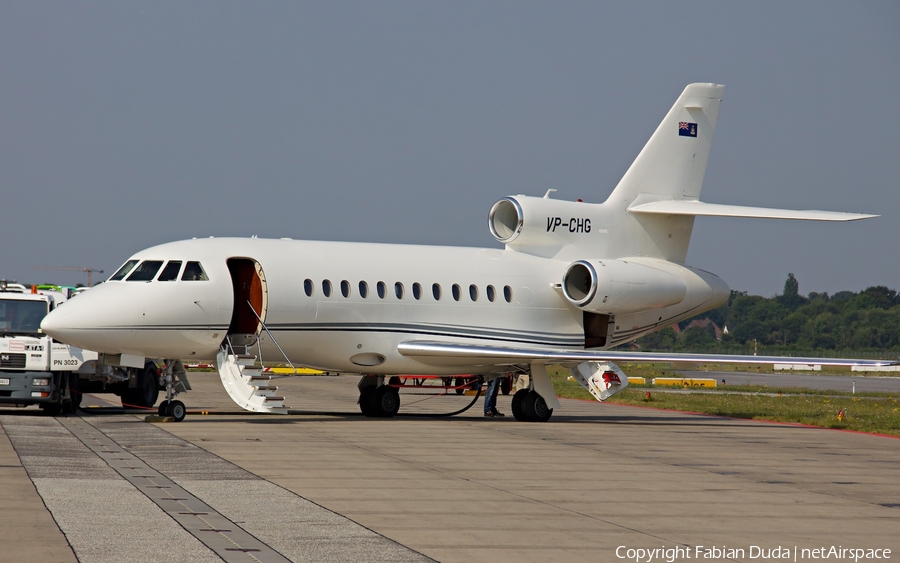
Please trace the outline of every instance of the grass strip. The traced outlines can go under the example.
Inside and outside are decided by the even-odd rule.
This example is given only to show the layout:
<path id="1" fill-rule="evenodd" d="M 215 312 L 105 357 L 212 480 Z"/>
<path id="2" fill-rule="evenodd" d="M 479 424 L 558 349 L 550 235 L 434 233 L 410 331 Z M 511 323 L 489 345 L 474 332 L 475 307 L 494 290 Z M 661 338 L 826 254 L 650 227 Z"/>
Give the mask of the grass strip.
<path id="1" fill-rule="evenodd" d="M 706 388 L 701 392 L 665 392 L 649 386 L 630 385 L 627 389 L 609 399 L 609 403 L 644 406 L 661 409 L 694 412 L 748 419 L 805 424 L 825 428 L 831 428 L 889 435 L 900 437 L 900 402 L 897 397 L 887 393 L 869 393 L 850 396 L 840 392 L 785 388 L 777 390 L 763 386 L 730 386 L 716 390 Z M 569 371 L 559 368 L 548 370 L 559 397 L 594 400 L 592 396 L 577 383 L 568 379 Z"/>

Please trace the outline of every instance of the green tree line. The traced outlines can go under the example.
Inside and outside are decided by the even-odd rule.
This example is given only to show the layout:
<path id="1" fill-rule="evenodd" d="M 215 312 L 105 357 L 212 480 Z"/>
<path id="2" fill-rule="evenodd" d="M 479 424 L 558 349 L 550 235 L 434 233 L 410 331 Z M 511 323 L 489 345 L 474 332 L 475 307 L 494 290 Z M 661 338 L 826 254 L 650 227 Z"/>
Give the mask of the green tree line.
<path id="1" fill-rule="evenodd" d="M 679 323 L 680 333 L 670 327 L 638 339 L 634 343 L 643 350 L 739 353 L 752 353 L 756 346 L 760 354 L 799 355 L 813 353 L 820 355 L 844 355 L 849 352 L 866 357 L 900 357 L 900 297 L 895 290 L 882 286 L 872 286 L 858 293 L 842 291 L 830 296 L 826 293 L 814 293 L 804 296 L 799 293 L 799 284 L 793 274 L 788 274 L 783 293 L 772 298 L 750 295 L 745 292 L 732 291 L 728 301 L 719 308 Z M 712 320 L 703 327 L 693 320 Z M 718 339 L 716 326 L 720 329 Z"/>

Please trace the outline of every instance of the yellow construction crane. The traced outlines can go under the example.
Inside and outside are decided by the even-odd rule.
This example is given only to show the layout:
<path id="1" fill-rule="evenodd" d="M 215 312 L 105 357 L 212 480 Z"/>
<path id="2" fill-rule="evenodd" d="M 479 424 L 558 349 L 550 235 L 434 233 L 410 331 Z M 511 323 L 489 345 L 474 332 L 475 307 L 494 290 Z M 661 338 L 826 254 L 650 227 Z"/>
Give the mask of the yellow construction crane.
<path id="1" fill-rule="evenodd" d="M 103 270 L 94 269 L 89 267 L 34 267 L 34 269 L 51 270 L 78 271 L 83 272 L 87 274 L 87 286 L 90 287 L 92 286 L 92 273 L 104 273 Z"/>

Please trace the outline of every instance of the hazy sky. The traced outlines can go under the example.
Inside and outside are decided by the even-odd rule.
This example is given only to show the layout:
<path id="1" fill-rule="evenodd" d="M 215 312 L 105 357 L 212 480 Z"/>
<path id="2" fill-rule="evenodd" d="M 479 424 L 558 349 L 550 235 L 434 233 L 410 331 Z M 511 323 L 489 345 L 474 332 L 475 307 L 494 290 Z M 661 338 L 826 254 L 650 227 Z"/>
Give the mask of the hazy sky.
<path id="1" fill-rule="evenodd" d="M 34 270 L 34 266 L 88 266 L 112 272 L 134 252 L 155 244 L 195 236 L 260 236 L 498 247 L 485 224 L 490 205 L 502 196 L 520 193 L 540 196 L 552 186 L 558 198 L 603 202 L 686 84 L 701 81 L 727 85 L 701 199 L 715 203 L 879 213 L 878 219 L 846 224 L 698 217 L 687 262 L 721 275 L 732 288 L 769 296 L 781 292 L 788 271 L 797 275 L 801 293 L 900 285 L 900 4 L 893 2 L 474 2 L 325 2 L 310 3 L 154 2 L 0 2 L 0 277 L 29 282 L 84 283 L 85 274 Z"/>

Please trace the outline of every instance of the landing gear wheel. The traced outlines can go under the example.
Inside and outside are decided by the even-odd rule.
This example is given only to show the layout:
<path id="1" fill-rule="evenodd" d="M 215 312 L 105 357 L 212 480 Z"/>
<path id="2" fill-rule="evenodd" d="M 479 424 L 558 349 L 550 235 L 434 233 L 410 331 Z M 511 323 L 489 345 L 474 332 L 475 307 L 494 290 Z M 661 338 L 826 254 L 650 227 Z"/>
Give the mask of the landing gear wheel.
<path id="1" fill-rule="evenodd" d="M 466 381 L 464 378 L 458 378 L 460 377 L 456 378 L 455 383 L 456 388 L 455 390 L 456 394 L 460 395 L 464 394 L 465 390 L 463 386 L 465 385 Z"/>
<path id="2" fill-rule="evenodd" d="M 546 422 L 552 416 L 553 410 L 547 406 L 546 401 L 536 392 L 532 390 L 524 398 L 522 402 L 522 409 L 528 421 L 537 422 Z"/>
<path id="3" fill-rule="evenodd" d="M 400 406 L 400 399 L 398 390 L 388 386 L 382 386 L 375 390 L 372 400 L 374 415 L 379 417 L 388 418 L 395 416 L 399 410 Z"/>
<path id="4" fill-rule="evenodd" d="M 512 378 L 507 376 L 503 376 L 500 381 L 500 391 L 503 395 L 507 395 L 511 392 L 512 382 Z"/>
<path id="5" fill-rule="evenodd" d="M 359 403 L 360 410 L 365 416 L 370 417 L 376 416 L 374 412 L 373 400 L 376 389 L 375 387 L 365 387 L 360 390 Z"/>
<path id="6" fill-rule="evenodd" d="M 521 421 L 529 421 L 524 412 L 522 404 L 525 398 L 529 393 L 529 389 L 519 389 L 513 396 L 511 405 L 512 413 L 516 420 Z"/>
<path id="7" fill-rule="evenodd" d="M 166 416 L 166 414 L 169 402 L 168 400 L 164 400 L 159 404 L 158 409 L 158 414 L 161 418 L 162 417 Z"/>
<path id="8" fill-rule="evenodd" d="M 174 418 L 175 422 L 181 422 L 185 418 L 186 414 L 186 410 L 185 405 L 180 401 L 176 400 L 171 402 L 167 404 L 166 412 L 167 416 L 170 416 Z"/>

